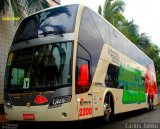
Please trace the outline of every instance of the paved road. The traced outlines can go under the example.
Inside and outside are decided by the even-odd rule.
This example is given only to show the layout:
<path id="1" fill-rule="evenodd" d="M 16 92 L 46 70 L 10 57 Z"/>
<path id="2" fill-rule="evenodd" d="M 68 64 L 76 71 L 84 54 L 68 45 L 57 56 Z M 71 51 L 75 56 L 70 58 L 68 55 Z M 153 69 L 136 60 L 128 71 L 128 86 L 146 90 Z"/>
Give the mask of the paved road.
<path id="1" fill-rule="evenodd" d="M 4 122 L 0 123 L 0 128 L 2 128 L 6 129 L 6 127 L 8 127 L 7 129 L 12 129 L 10 128 L 19 129 L 28 127 L 30 129 L 34 129 L 36 128 L 41 129 L 50 128 L 57 129 L 61 128 L 68 129 L 133 129 L 131 128 L 139 129 L 150 128 L 159 129 L 160 127 L 160 105 L 155 107 L 154 111 L 148 112 L 144 111 L 146 110 L 142 110 L 126 113 L 125 113 L 118 115 L 115 116 L 115 120 L 113 122 L 107 123 L 108 124 L 102 122 L 101 119 L 97 119 L 88 120 L 77 122 L 65 122 L 55 123 L 47 122 L 43 123 L 37 122 L 22 122 Z"/>

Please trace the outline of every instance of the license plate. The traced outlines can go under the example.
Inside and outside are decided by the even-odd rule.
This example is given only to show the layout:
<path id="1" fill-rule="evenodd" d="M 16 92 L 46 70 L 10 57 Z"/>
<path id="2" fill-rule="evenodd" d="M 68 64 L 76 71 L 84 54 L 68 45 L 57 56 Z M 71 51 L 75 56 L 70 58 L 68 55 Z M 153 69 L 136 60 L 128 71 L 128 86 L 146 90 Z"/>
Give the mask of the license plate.
<path id="1" fill-rule="evenodd" d="M 23 119 L 26 120 L 34 120 L 35 118 L 34 114 L 23 114 Z"/>

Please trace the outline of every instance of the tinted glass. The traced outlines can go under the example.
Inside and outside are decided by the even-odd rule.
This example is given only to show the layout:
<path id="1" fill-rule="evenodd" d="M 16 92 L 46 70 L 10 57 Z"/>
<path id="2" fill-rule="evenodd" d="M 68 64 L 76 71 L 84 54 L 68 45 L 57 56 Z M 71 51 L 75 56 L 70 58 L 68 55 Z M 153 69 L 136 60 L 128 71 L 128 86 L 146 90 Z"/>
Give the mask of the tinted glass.
<path id="1" fill-rule="evenodd" d="M 45 11 L 39 13 L 29 17 L 23 20 L 19 27 L 14 39 L 13 43 L 17 43 L 22 41 L 40 37 L 41 36 L 46 36 L 49 34 L 57 34 L 62 33 L 73 32 L 74 30 L 74 25 L 77 11 L 78 5 L 71 5 L 69 6 L 64 6 L 55 8 Z"/>
<path id="2" fill-rule="evenodd" d="M 105 83 L 107 87 L 118 88 L 118 79 L 119 71 L 119 67 L 112 64 L 111 63 L 108 67 L 107 73 L 105 77 Z"/>
<path id="3" fill-rule="evenodd" d="M 71 86 L 71 68 L 72 48 L 72 42 L 65 42 L 63 43 L 57 43 L 38 46 L 25 49 L 17 51 L 10 53 L 8 59 L 7 63 L 6 86 L 7 86 L 11 89 L 19 89 L 23 90 L 27 89 L 48 88 L 59 88 L 65 86 Z"/>
<path id="4" fill-rule="evenodd" d="M 92 76 L 93 76 L 98 63 L 99 59 L 102 49 L 102 48 L 104 44 L 103 40 L 95 23 L 91 15 L 92 10 L 88 9 L 89 8 L 84 8 L 81 19 L 79 34 L 79 37 L 78 37 L 80 44 L 82 44 L 85 49 L 90 53 L 92 62 Z"/>
<path id="5" fill-rule="evenodd" d="M 92 11 L 90 11 L 91 16 L 93 19 L 96 25 L 98 31 L 101 35 L 103 39 L 103 42 L 109 44 L 110 44 L 110 39 L 109 28 L 109 24 L 106 22 L 108 21 L 106 21 L 101 17 L 94 12 Z"/>
<path id="6" fill-rule="evenodd" d="M 79 72 L 80 74 L 80 69 L 81 65 L 86 64 L 87 64 L 87 65 L 89 69 L 89 83 L 91 80 L 90 71 L 91 71 L 90 67 L 91 69 L 91 61 L 90 57 L 91 57 L 88 51 L 83 47 L 79 44 L 78 47 L 77 63 L 76 69 L 77 67 L 76 74 L 76 80 L 78 80 Z M 89 90 L 90 86 L 90 84 L 89 85 L 85 87 L 81 87 L 77 85 L 76 88 L 76 93 L 80 94 L 81 93 L 87 92 Z"/>

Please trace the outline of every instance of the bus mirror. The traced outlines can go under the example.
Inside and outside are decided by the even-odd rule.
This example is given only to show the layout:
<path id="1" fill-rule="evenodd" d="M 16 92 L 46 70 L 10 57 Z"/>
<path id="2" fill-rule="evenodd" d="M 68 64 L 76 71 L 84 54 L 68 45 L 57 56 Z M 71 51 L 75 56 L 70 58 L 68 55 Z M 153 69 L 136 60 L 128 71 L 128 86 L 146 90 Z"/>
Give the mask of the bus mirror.
<path id="1" fill-rule="evenodd" d="M 87 64 L 82 64 L 80 67 L 78 78 L 77 85 L 78 83 L 78 87 L 79 86 L 85 87 L 88 86 L 89 82 L 89 68 Z"/>

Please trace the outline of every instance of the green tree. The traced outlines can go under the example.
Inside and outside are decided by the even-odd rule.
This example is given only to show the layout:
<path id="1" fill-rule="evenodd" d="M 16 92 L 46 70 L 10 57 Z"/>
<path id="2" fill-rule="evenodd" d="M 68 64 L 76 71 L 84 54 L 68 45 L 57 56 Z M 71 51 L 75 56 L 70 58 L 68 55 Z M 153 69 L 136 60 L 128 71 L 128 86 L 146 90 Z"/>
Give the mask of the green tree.
<path id="1" fill-rule="evenodd" d="M 120 25 L 116 28 L 120 31 L 129 39 L 134 43 L 136 44 L 138 36 L 139 36 L 139 29 L 138 25 L 135 24 L 133 20 L 131 21 L 125 20 L 122 24 L 118 24 Z"/>
<path id="2" fill-rule="evenodd" d="M 46 0 L 10 0 L 11 2 L 12 9 L 14 13 L 15 18 L 16 17 L 20 17 L 22 19 L 27 16 L 37 11 L 39 11 L 45 8 L 51 7 L 50 6 Z M 1 0 L 0 3 L 0 13 L 6 14 L 5 13 L 7 10 L 9 6 L 9 1 L 7 0 Z M 20 22 L 19 20 L 18 22 Z"/>
<path id="3" fill-rule="evenodd" d="M 129 39 L 134 43 L 136 42 L 139 35 L 139 27 L 135 24 L 133 20 L 132 21 L 128 21 L 124 16 L 123 14 L 125 7 L 125 3 L 121 0 L 114 0 L 116 1 L 110 0 L 106 0 L 105 5 L 104 3 L 103 14 L 104 18 L 108 21 L 113 25 L 120 31 Z"/>
<path id="4" fill-rule="evenodd" d="M 140 34 L 139 34 L 137 38 L 136 45 L 145 52 L 146 45 L 148 47 L 150 47 L 151 40 L 149 36 L 148 37 L 147 33 L 142 33 Z"/>
<path id="5" fill-rule="evenodd" d="M 20 17 L 22 19 L 27 16 L 33 13 L 41 10 L 45 8 L 48 8 L 49 6 L 48 2 L 45 0 L 11 0 L 11 4 L 14 14 L 15 17 Z"/>
<path id="6" fill-rule="evenodd" d="M 6 14 L 4 13 L 8 10 L 9 4 L 8 0 L 0 0 L 0 13 L 2 14 Z"/>
<path id="7" fill-rule="evenodd" d="M 123 16 L 124 6 L 125 8 L 125 3 L 123 1 L 119 0 L 114 1 L 112 0 L 106 0 L 105 5 L 104 3 L 103 13 L 103 17 L 107 20 L 113 25 L 116 27 L 120 25 L 121 24 L 126 21 L 125 17 Z"/>

